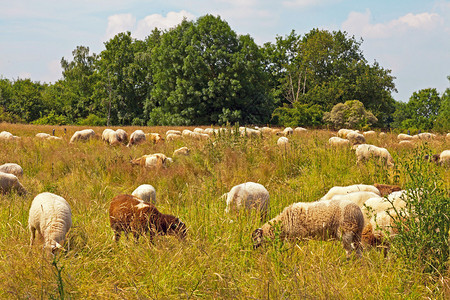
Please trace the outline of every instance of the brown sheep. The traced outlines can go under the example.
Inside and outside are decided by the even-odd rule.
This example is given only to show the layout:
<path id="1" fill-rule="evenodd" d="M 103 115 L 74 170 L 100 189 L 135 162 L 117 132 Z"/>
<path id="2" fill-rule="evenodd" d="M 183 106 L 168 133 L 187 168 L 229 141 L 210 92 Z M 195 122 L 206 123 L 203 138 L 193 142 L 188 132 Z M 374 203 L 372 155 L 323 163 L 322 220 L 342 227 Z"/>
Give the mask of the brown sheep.
<path id="1" fill-rule="evenodd" d="M 132 195 L 121 194 L 113 198 L 110 205 L 109 212 L 110 225 L 114 232 L 114 239 L 117 243 L 123 231 L 127 237 L 127 233 L 132 233 L 137 241 L 140 235 L 144 235 L 148 231 L 150 234 L 150 238 L 152 241 L 154 235 L 158 234 L 165 235 L 173 235 L 177 236 L 181 239 L 185 238 L 187 229 L 185 224 L 177 217 L 159 212 L 157 208 L 152 203 L 147 203 Z"/>
<path id="2" fill-rule="evenodd" d="M 162 143 L 164 142 L 164 138 L 158 133 L 151 133 L 147 135 L 150 141 L 154 144 Z"/>
<path id="3" fill-rule="evenodd" d="M 402 188 L 397 185 L 395 185 L 381 184 L 375 183 L 374 185 L 380 192 L 381 197 L 384 197 L 392 193 L 393 192 L 400 191 L 401 189 Z"/>

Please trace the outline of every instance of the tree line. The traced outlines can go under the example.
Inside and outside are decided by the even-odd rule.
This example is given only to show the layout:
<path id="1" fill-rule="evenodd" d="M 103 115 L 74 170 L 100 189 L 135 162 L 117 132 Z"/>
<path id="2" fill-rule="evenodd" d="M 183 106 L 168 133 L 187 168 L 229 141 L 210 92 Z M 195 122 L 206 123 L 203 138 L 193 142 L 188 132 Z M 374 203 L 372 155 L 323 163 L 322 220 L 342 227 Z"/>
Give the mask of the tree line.
<path id="1" fill-rule="evenodd" d="M 0 121 L 44 124 L 117 125 L 155 125 L 270 124 L 288 126 L 320 126 L 330 123 L 330 114 L 334 106 L 350 101 L 355 109 L 366 109 L 373 116 L 354 123 L 361 126 L 448 130 L 450 89 L 441 96 L 433 88 L 415 92 L 407 103 L 394 101 L 392 94 L 396 89 L 391 71 L 382 67 L 376 62 L 369 64 L 362 54 L 361 42 L 345 32 L 314 29 L 302 36 L 293 31 L 289 35 L 276 37 L 275 42 L 258 46 L 250 35 L 239 35 L 219 16 L 205 15 L 194 21 L 183 20 L 179 25 L 169 30 L 161 31 L 155 28 L 144 40 L 133 39 L 130 32 L 119 33 L 104 44 L 105 48 L 100 54 L 90 53 L 89 47 L 79 46 L 73 51 L 71 60 L 61 58 L 62 78 L 52 84 L 34 82 L 29 79 L 10 80 L 0 77 Z M 357 99 L 361 104 L 353 105 Z"/>

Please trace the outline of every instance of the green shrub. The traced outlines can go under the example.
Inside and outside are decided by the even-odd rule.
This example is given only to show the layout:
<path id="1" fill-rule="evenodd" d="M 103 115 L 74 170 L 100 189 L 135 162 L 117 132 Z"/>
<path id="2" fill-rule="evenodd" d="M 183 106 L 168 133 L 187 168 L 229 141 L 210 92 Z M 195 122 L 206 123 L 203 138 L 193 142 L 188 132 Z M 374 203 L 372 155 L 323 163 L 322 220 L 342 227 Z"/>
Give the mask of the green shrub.
<path id="1" fill-rule="evenodd" d="M 444 274 L 448 267 L 450 255 L 450 199 L 448 190 L 445 189 L 443 178 L 439 176 L 437 166 L 431 164 L 423 159 L 426 153 L 426 149 L 420 149 L 414 155 L 402 158 L 400 163 L 404 168 L 407 178 L 405 188 L 407 191 L 407 213 L 399 211 L 400 218 L 394 219 L 394 228 L 398 233 L 393 240 L 393 251 L 398 255 L 402 257 L 412 269 L 418 269 L 428 273 L 433 273 Z"/>
<path id="2" fill-rule="evenodd" d="M 40 125 L 64 125 L 68 124 L 68 121 L 66 117 L 61 115 L 55 115 L 55 113 L 56 112 L 52 111 L 47 115 L 42 117 L 32 122 L 33 124 Z"/>
<path id="3" fill-rule="evenodd" d="M 334 106 L 330 112 L 326 112 L 323 117 L 323 120 L 328 123 L 333 125 L 336 128 L 344 128 L 342 127 L 351 128 L 366 129 L 372 124 L 376 123 L 378 120 L 371 112 L 365 109 L 363 103 L 357 100 L 350 100 L 343 103 L 339 103 Z"/>
<path id="4" fill-rule="evenodd" d="M 106 119 L 104 118 L 102 118 L 94 114 L 90 114 L 87 118 L 78 120 L 78 125 L 82 125 L 99 126 L 105 126 L 106 124 Z"/>

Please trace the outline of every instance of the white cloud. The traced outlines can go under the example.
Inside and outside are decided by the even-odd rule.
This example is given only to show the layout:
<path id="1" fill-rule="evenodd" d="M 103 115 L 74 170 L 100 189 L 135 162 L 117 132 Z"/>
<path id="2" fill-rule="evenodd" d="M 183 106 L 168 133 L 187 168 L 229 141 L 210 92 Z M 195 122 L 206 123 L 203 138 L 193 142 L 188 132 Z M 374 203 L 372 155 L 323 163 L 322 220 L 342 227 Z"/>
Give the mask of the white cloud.
<path id="1" fill-rule="evenodd" d="M 45 73 L 45 77 L 42 79 L 46 82 L 54 82 L 61 78 L 62 78 L 62 70 L 60 62 L 60 60 L 52 60 L 47 65 L 47 69 L 49 71 Z"/>
<path id="2" fill-rule="evenodd" d="M 409 13 L 397 19 L 384 23 L 370 24 L 371 17 L 371 13 L 368 9 L 365 13 L 353 12 L 350 13 L 346 21 L 343 22 L 342 29 L 346 31 L 363 37 L 364 38 L 387 38 L 399 34 L 403 34 L 411 29 L 430 30 L 442 25 L 444 22 L 443 18 L 439 15 L 435 13 L 427 13 L 415 14 Z"/>
<path id="3" fill-rule="evenodd" d="M 340 0 L 287 0 L 289 1 L 284 1 L 282 2 L 283 6 L 290 8 L 295 8 L 293 7 L 300 8 L 305 8 L 310 7 L 319 6 L 336 2 L 340 2 Z"/>
<path id="4" fill-rule="evenodd" d="M 131 14 L 116 14 L 118 15 L 113 15 L 108 17 L 108 25 L 107 27 L 105 39 L 108 40 L 115 36 L 116 34 L 127 31 L 131 31 L 134 27 L 136 22 L 136 18 Z"/>
<path id="5" fill-rule="evenodd" d="M 137 27 L 133 35 L 134 37 L 139 39 L 143 39 L 150 34 L 152 30 L 156 27 L 161 30 L 169 29 L 181 23 L 184 18 L 190 20 L 194 19 L 194 15 L 183 10 L 179 12 L 169 12 L 166 17 L 159 14 L 154 14 L 147 16 L 142 20 L 138 21 Z"/>

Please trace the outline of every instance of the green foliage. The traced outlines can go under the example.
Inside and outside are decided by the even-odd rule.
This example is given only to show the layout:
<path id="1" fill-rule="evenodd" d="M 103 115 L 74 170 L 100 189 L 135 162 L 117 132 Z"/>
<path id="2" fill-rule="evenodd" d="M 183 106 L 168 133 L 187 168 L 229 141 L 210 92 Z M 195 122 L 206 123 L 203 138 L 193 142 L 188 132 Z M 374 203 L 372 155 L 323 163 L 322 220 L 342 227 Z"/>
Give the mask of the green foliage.
<path id="1" fill-rule="evenodd" d="M 1 105 L 0 107 L 0 122 L 15 123 L 24 123 L 24 120 L 19 117 L 18 116 L 4 110 L 4 109 Z"/>
<path id="2" fill-rule="evenodd" d="M 398 211 L 400 218 L 395 218 L 395 223 L 394 228 L 397 232 L 393 241 L 393 251 L 403 258 L 411 269 L 418 269 L 424 272 L 442 275 L 449 269 L 450 249 L 450 197 L 448 191 L 445 187 L 443 179 L 436 169 L 427 161 L 423 159 L 424 155 L 430 152 L 421 149 L 416 152 L 414 156 L 407 157 L 403 157 L 400 162 L 406 172 L 407 180 L 405 188 L 407 191 L 407 201 L 406 211 Z"/>
<path id="3" fill-rule="evenodd" d="M 326 112 L 323 117 L 324 121 L 331 124 L 336 128 L 352 128 L 365 129 L 369 126 L 377 122 L 377 118 L 369 111 L 365 109 L 363 103 L 357 100 L 351 100 L 344 103 L 340 103 L 336 104 L 330 112 Z"/>
<path id="4" fill-rule="evenodd" d="M 105 126 L 107 122 L 107 120 L 94 114 L 91 114 L 84 119 L 82 119 L 78 120 L 78 125 L 101 126 Z"/>
<path id="5" fill-rule="evenodd" d="M 447 88 L 441 98 L 441 102 L 439 112 L 436 121 L 434 125 L 434 129 L 441 131 L 446 132 L 450 131 L 450 88 Z M 447 76 L 448 80 L 450 81 L 450 76 Z"/>
<path id="6" fill-rule="evenodd" d="M 50 113 L 32 122 L 32 124 L 45 125 L 63 125 L 68 124 L 66 117 L 65 117 L 61 115 L 56 115 L 54 111 L 51 111 Z"/>
<path id="7" fill-rule="evenodd" d="M 286 127 L 309 126 L 318 126 L 322 124 L 323 112 L 320 105 L 314 104 L 316 105 L 302 104 L 296 102 L 291 107 L 286 104 L 274 110 L 272 117 L 278 119 L 277 123 Z"/>

